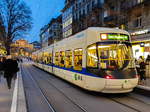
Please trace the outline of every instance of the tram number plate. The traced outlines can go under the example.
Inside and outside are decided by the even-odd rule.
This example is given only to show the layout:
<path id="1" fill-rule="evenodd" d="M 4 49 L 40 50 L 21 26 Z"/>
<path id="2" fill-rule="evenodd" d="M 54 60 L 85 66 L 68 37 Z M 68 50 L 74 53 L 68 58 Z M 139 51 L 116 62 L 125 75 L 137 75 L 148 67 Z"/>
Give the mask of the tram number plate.
<path id="1" fill-rule="evenodd" d="M 131 83 L 127 80 L 126 79 L 122 86 L 123 88 L 128 89 L 126 88 L 131 88 L 132 87 Z"/>
<path id="2" fill-rule="evenodd" d="M 78 74 L 74 74 L 74 80 L 82 80 L 82 76 Z"/>

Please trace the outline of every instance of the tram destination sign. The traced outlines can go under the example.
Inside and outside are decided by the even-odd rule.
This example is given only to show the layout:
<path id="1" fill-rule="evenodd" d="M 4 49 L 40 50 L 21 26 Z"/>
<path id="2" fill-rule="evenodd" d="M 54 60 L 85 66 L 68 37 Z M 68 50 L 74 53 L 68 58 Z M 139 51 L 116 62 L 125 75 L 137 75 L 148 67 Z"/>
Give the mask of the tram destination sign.
<path id="1" fill-rule="evenodd" d="M 119 40 L 128 41 L 129 40 L 129 36 L 125 34 L 107 34 L 108 41 L 109 40 Z"/>

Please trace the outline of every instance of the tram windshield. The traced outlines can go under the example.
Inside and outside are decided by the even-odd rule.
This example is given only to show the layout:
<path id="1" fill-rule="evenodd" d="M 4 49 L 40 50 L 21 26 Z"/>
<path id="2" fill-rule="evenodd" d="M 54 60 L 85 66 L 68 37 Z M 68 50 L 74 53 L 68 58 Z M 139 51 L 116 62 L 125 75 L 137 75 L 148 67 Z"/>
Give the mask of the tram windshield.
<path id="1" fill-rule="evenodd" d="M 99 64 L 99 68 L 104 69 L 108 69 L 112 70 L 119 69 L 125 69 L 127 67 L 134 68 L 133 61 L 131 46 L 129 43 L 125 42 L 109 42 L 107 43 L 100 43 L 98 44 L 98 48 Z"/>
<path id="2" fill-rule="evenodd" d="M 96 44 L 89 47 L 88 49 L 88 53 L 87 60 L 88 58 L 87 66 L 89 67 L 102 69 L 111 70 L 122 70 L 126 68 L 135 68 L 133 56 L 132 55 L 131 44 L 127 43 L 129 42 L 124 42 L 115 41 L 111 42 L 101 42 L 96 45 Z M 97 47 L 97 51 L 96 49 Z"/>

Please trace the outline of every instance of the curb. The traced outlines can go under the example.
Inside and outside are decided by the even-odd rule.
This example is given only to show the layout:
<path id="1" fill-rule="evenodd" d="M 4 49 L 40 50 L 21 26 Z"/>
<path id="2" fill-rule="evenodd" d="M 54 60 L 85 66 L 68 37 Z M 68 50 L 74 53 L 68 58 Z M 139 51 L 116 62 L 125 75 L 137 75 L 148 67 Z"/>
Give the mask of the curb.
<path id="1" fill-rule="evenodd" d="M 12 103 L 11 107 L 11 111 L 9 112 L 27 112 L 27 108 L 25 96 L 24 90 L 22 77 L 21 70 L 20 68 L 20 70 L 17 74 L 17 78 L 15 84 L 13 95 Z"/>
<path id="2" fill-rule="evenodd" d="M 18 80 L 19 82 L 18 77 L 18 72 L 17 74 L 17 79 L 15 80 L 15 84 L 14 88 L 12 101 L 11 108 L 10 112 L 16 112 L 17 108 L 17 102 L 18 88 Z"/>
<path id="3" fill-rule="evenodd" d="M 149 87 L 138 85 L 134 90 L 135 93 L 144 95 L 145 96 L 150 97 L 150 87 Z"/>

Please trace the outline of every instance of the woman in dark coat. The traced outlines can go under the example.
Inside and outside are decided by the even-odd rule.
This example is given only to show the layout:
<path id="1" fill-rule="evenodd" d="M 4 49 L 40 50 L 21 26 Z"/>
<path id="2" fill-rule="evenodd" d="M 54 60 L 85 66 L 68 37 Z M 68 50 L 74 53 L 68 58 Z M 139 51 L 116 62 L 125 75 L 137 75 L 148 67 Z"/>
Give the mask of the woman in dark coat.
<path id="1" fill-rule="evenodd" d="M 4 72 L 4 77 L 6 78 L 7 84 L 9 89 L 11 89 L 11 84 L 12 78 L 16 76 L 16 74 L 19 70 L 17 61 L 12 59 L 7 59 L 3 62 Z"/>

